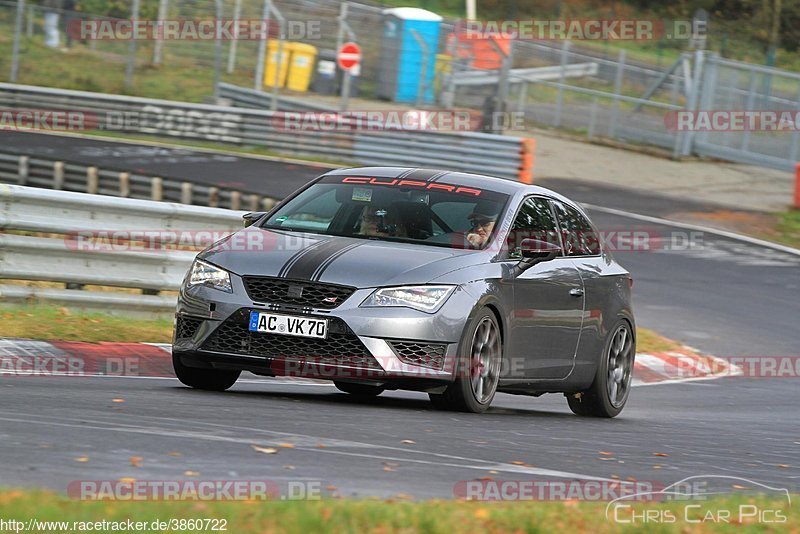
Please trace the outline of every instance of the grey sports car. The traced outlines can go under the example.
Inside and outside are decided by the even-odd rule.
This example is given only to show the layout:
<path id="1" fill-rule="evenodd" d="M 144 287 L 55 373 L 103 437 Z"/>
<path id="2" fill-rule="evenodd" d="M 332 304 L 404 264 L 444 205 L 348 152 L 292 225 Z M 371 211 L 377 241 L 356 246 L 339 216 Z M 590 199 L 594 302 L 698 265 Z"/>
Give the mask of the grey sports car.
<path id="1" fill-rule="evenodd" d="M 426 391 L 435 407 L 475 412 L 486 411 L 497 392 L 537 396 L 546 393 L 564 393 L 574 414 L 612 418 L 621 411 L 629 395 L 635 352 L 635 326 L 631 306 L 632 276 L 603 248 L 597 232 L 580 206 L 550 190 L 492 177 L 426 169 L 376 167 L 341 169 L 323 174 L 267 212 L 245 214 L 245 228 L 200 252 L 186 276 L 178 301 L 172 359 L 178 379 L 190 387 L 222 391 L 232 386 L 244 370 L 263 376 L 297 376 L 330 379 L 343 392 L 367 398 L 394 389 Z"/>

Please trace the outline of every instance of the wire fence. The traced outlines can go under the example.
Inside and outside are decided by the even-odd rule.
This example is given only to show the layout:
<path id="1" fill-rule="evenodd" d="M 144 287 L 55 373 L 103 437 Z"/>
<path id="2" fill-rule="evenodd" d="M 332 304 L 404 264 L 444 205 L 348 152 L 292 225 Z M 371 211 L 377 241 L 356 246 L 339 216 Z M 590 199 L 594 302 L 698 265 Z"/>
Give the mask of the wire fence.
<path id="1" fill-rule="evenodd" d="M 515 41 L 505 71 L 501 54 L 491 49 L 470 47 L 456 37 L 458 21 L 442 21 L 436 45 L 425 60 L 433 64 L 435 75 L 429 84 L 420 84 L 420 91 L 431 91 L 435 105 L 489 111 L 516 111 L 524 115 L 524 127 L 562 127 L 592 138 L 601 136 L 630 143 L 644 143 L 663 147 L 676 156 L 696 153 L 784 169 L 791 168 L 798 157 L 799 134 L 767 131 L 684 132 L 670 128 L 665 119 L 678 110 L 797 110 L 800 106 L 800 78 L 796 73 L 721 59 L 712 54 L 683 53 L 670 66 L 631 60 L 623 51 L 604 46 L 548 41 Z M 223 40 L 220 47 L 210 39 L 141 40 L 77 39 L 66 31 L 76 21 L 112 20 L 95 14 L 50 9 L 27 3 L 17 27 L 17 1 L 0 0 L 0 79 L 8 80 L 15 32 L 20 28 L 19 80 L 61 87 L 199 101 L 214 94 L 215 79 L 245 87 L 272 91 L 272 76 L 264 62 L 279 55 L 275 51 L 277 20 L 284 19 L 290 27 L 280 27 L 287 41 L 315 46 L 317 72 L 326 61 L 336 76 L 324 90 L 312 83 L 310 92 L 296 93 L 281 87 L 280 93 L 336 108 L 336 101 L 320 99 L 318 95 L 336 96 L 342 89 L 342 70 L 334 67 L 335 51 L 343 41 L 356 40 L 363 52 L 360 68 L 350 81 L 351 94 L 369 99 L 386 99 L 382 70 L 386 68 L 387 57 L 386 20 L 383 8 L 369 4 L 331 0 L 214 0 L 151 0 L 140 13 L 140 18 L 153 17 L 163 20 L 214 20 L 220 6 L 223 20 L 270 20 L 270 39 Z M 67 76 L 58 68 L 63 58 L 79 51 L 86 67 Z"/>

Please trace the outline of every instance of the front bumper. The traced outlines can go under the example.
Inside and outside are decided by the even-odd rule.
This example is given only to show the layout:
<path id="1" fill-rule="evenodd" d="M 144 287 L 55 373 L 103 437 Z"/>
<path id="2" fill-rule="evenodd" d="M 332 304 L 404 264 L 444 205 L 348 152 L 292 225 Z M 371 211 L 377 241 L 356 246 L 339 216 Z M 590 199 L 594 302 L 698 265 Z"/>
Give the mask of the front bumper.
<path id="1" fill-rule="evenodd" d="M 226 293 L 202 286 L 182 289 L 178 302 L 173 352 L 188 366 L 247 370 L 261 375 L 274 376 L 294 376 L 376 383 L 414 389 L 434 386 L 453 381 L 459 340 L 474 304 L 473 297 L 458 288 L 437 313 L 429 314 L 406 308 L 358 308 L 360 304 L 375 288 L 359 289 L 335 309 L 305 308 L 253 302 L 244 289 L 241 278 L 232 275 L 233 294 Z M 249 332 L 246 322 L 251 310 L 323 317 L 329 319 L 329 336 L 324 340 Z"/>

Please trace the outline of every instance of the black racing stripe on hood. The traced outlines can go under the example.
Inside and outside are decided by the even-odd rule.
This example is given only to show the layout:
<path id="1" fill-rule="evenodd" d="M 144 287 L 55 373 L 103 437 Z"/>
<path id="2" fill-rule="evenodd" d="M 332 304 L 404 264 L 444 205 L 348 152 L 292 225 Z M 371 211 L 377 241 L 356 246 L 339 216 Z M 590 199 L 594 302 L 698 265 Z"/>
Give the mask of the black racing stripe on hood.
<path id="1" fill-rule="evenodd" d="M 334 256 L 339 252 L 353 244 L 352 240 L 339 238 L 326 241 L 320 246 L 297 258 L 283 276 L 287 278 L 305 280 L 311 280 L 314 273 L 325 261 Z"/>
<path id="2" fill-rule="evenodd" d="M 412 171 L 401 176 L 402 178 L 411 180 L 424 181 L 432 181 L 437 177 L 448 172 L 448 171 L 425 169 L 416 169 Z"/>
<path id="3" fill-rule="evenodd" d="M 291 268 L 302 256 L 311 252 L 316 248 L 321 246 L 331 240 L 321 240 L 312 244 L 307 247 L 302 249 L 290 257 L 282 267 L 278 273 L 278 277 L 286 277 L 286 274 Z"/>
<path id="4" fill-rule="evenodd" d="M 348 246 L 341 249 L 329 257 L 320 264 L 314 272 L 311 277 L 312 280 L 319 281 L 322 275 L 327 268 L 338 258 L 343 255 L 347 252 L 363 244 L 363 241 L 352 243 Z"/>

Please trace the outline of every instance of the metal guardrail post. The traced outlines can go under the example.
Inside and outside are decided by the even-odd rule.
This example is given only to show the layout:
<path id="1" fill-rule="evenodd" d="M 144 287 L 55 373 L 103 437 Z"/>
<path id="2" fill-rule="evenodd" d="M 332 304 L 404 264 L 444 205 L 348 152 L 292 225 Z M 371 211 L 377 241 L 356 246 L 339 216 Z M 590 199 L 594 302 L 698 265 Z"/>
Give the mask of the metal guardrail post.
<path id="1" fill-rule="evenodd" d="M 63 189 L 64 177 L 64 162 L 60 161 L 53 162 L 53 190 L 59 190 Z"/>
<path id="2" fill-rule="evenodd" d="M 258 194 L 253 194 L 249 195 L 249 211 L 254 211 L 252 212 L 258 211 L 259 207 L 259 203 L 260 197 Z"/>
<path id="3" fill-rule="evenodd" d="M 193 190 L 193 184 L 189 182 L 183 182 L 181 185 L 181 193 L 180 202 L 183 204 L 192 204 Z"/>
<path id="4" fill-rule="evenodd" d="M 29 156 L 23 155 L 19 157 L 18 170 L 18 181 L 19 185 L 26 185 L 28 179 L 29 173 Z"/>
<path id="5" fill-rule="evenodd" d="M 554 127 L 560 127 L 561 123 L 561 114 L 563 105 L 564 91 L 564 84 L 566 76 L 566 71 L 568 60 L 569 49 L 571 45 L 570 41 L 566 40 L 562 43 L 560 66 L 561 70 L 558 84 L 557 94 L 555 114 L 553 124 Z"/>
<path id="6" fill-rule="evenodd" d="M 275 199 L 269 198 L 263 198 L 261 202 L 263 211 L 269 211 L 273 209 L 276 204 L 276 203 Z"/>
<path id="7" fill-rule="evenodd" d="M 207 203 L 209 207 L 218 207 L 219 203 L 219 189 L 216 187 L 210 187 L 208 193 L 208 198 Z"/>
<path id="8" fill-rule="evenodd" d="M 137 43 L 137 39 L 130 39 L 128 47 L 128 55 L 125 73 L 125 87 L 129 89 L 133 86 L 133 82 L 136 55 Z M 140 0 L 132 0 L 132 4 L 131 19 L 138 22 L 139 14 Z"/>
<path id="9" fill-rule="evenodd" d="M 17 7 L 15 19 L 14 34 L 12 48 L 11 69 L 9 78 L 12 83 L 17 81 L 19 66 L 20 44 L 21 38 L 23 17 L 25 8 L 25 0 L 17 0 Z"/>
<path id="10" fill-rule="evenodd" d="M 235 210 L 240 210 L 241 202 L 241 193 L 238 191 L 232 191 L 230 194 L 230 209 Z"/>
<path id="11" fill-rule="evenodd" d="M 427 90 L 427 77 L 429 65 L 428 64 L 430 56 L 428 45 L 419 33 L 415 30 L 411 28 L 410 33 L 421 49 L 421 74 L 419 78 L 417 90 L 416 101 L 416 106 L 423 106 L 425 99 L 425 94 Z"/>
<path id="12" fill-rule="evenodd" d="M 594 137 L 596 120 L 597 110 L 597 97 L 593 97 L 592 102 L 590 113 L 590 118 L 588 127 L 587 132 L 587 138 L 591 141 Z"/>
<path id="13" fill-rule="evenodd" d="M 127 172 L 119 172 L 119 196 L 125 198 L 130 197 L 130 174 Z"/>
<path id="14" fill-rule="evenodd" d="M 163 201 L 163 179 L 159 177 L 151 177 L 151 199 L 157 201 Z"/>
<path id="15" fill-rule="evenodd" d="M 238 22 L 234 23 L 233 32 L 233 37 L 229 45 L 229 50 L 227 68 L 227 73 L 229 74 L 233 73 L 235 68 L 237 51 L 239 36 L 239 30 L 238 21 L 241 16 L 241 4 L 242 0 L 235 0 L 234 7 L 233 20 Z"/>
<path id="16" fill-rule="evenodd" d="M 620 50 L 619 53 L 614 86 L 614 98 L 611 115 L 611 118 L 609 122 L 608 135 L 610 138 L 614 138 L 616 130 L 617 121 L 620 108 L 620 101 L 618 97 L 621 95 L 623 81 L 626 55 L 625 50 Z"/>
<path id="17" fill-rule="evenodd" d="M 90 194 L 97 194 L 99 189 L 98 168 L 93 166 L 91 166 L 86 168 L 86 192 Z"/>
<path id="18" fill-rule="evenodd" d="M 153 65 L 159 65 L 162 63 L 163 35 L 159 35 L 155 40 L 153 50 L 153 57 L 152 61 Z M 159 28 L 163 29 L 163 21 L 167 18 L 168 8 L 168 0 L 159 0 L 158 11 L 157 17 L 159 22 Z"/>

